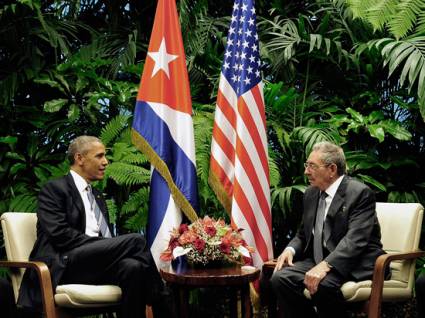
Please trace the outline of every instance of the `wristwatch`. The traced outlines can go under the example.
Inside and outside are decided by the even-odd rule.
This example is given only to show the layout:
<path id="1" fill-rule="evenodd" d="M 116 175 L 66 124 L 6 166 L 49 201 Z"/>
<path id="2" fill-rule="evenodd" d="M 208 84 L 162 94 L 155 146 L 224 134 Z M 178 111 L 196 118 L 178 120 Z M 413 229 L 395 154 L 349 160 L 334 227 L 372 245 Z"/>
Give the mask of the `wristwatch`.
<path id="1" fill-rule="evenodd" d="M 329 268 L 332 269 L 333 267 L 330 263 L 325 260 L 324 261 Z"/>

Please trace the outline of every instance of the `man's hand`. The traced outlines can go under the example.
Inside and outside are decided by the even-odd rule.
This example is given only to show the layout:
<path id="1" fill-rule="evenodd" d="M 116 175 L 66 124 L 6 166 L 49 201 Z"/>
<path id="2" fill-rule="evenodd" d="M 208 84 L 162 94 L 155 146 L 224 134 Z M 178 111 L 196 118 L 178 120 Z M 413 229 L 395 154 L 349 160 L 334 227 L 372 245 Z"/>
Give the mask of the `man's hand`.
<path id="1" fill-rule="evenodd" d="M 306 287 L 310 293 L 312 295 L 316 293 L 320 282 L 327 274 L 331 269 L 325 261 L 322 261 L 307 272 L 305 276 L 304 283 Z"/>
<path id="2" fill-rule="evenodd" d="M 283 267 L 289 266 L 293 266 L 293 255 L 291 250 L 287 248 L 288 249 L 285 249 L 279 257 L 278 257 L 276 266 L 274 270 L 274 271 L 278 271 L 279 270 Z"/>

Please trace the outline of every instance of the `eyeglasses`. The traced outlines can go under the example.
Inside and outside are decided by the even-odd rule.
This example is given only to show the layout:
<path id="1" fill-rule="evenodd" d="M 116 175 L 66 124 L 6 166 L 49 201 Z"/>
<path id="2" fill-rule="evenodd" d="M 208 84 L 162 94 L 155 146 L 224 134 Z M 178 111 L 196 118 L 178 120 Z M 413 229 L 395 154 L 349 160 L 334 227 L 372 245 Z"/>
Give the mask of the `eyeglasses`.
<path id="1" fill-rule="evenodd" d="M 330 164 L 317 165 L 317 164 L 309 162 L 305 162 L 304 165 L 305 169 L 316 170 L 320 168 L 321 167 L 326 167 L 330 165 Z"/>

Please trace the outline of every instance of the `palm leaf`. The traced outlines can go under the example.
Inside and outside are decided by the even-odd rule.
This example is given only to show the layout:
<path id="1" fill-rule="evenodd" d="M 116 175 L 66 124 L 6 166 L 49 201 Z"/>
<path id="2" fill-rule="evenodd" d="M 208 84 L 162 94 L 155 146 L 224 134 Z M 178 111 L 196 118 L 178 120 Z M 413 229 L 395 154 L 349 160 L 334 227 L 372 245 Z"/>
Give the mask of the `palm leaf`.
<path id="1" fill-rule="evenodd" d="M 404 40 L 396 40 L 389 38 L 385 38 L 378 40 L 369 41 L 368 44 L 369 48 L 374 47 L 381 48 L 381 53 L 384 58 L 384 65 L 388 64 L 389 68 L 389 76 L 391 76 L 395 70 L 401 69 L 400 79 L 400 83 L 402 86 L 407 79 L 409 92 L 414 88 L 416 88 L 419 101 L 420 109 L 422 116 L 425 121 L 425 36 L 417 36 L 403 39 Z"/>
<path id="2" fill-rule="evenodd" d="M 304 146 L 305 152 L 308 155 L 311 151 L 312 148 L 316 143 L 324 141 L 329 141 L 334 143 L 338 143 L 338 141 L 335 137 L 335 132 L 330 129 L 326 129 L 313 127 L 296 127 L 292 133 L 293 137 L 301 140 Z"/>

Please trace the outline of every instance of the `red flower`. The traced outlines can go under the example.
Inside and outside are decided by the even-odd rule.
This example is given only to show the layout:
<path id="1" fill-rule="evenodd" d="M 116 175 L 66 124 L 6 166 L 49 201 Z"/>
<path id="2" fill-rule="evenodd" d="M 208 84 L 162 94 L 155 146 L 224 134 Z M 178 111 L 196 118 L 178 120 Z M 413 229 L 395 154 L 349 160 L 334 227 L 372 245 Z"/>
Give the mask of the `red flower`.
<path id="1" fill-rule="evenodd" d="M 169 248 L 172 250 L 170 251 L 174 250 L 175 247 L 180 246 L 178 239 L 179 238 L 173 237 L 170 240 L 169 244 Z"/>
<path id="2" fill-rule="evenodd" d="M 179 228 L 179 234 L 182 234 L 188 230 L 189 228 L 187 224 L 184 223 L 180 225 Z"/>
<path id="3" fill-rule="evenodd" d="M 206 226 L 205 228 L 205 232 L 211 237 L 215 236 L 217 231 L 215 227 L 213 226 Z"/>
<path id="4" fill-rule="evenodd" d="M 194 242 L 193 241 L 194 246 L 197 251 L 202 252 L 204 250 L 205 246 L 205 244 L 206 244 L 204 240 L 199 238 L 196 238 Z"/>
<path id="5" fill-rule="evenodd" d="M 253 265 L 252 258 L 246 257 L 247 256 L 242 256 L 243 261 L 244 265 Z"/>
<path id="6" fill-rule="evenodd" d="M 225 254 L 230 254 L 231 248 L 231 244 L 230 240 L 229 240 L 225 238 L 223 238 L 220 245 L 220 250 Z"/>

